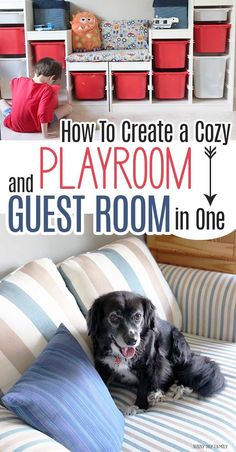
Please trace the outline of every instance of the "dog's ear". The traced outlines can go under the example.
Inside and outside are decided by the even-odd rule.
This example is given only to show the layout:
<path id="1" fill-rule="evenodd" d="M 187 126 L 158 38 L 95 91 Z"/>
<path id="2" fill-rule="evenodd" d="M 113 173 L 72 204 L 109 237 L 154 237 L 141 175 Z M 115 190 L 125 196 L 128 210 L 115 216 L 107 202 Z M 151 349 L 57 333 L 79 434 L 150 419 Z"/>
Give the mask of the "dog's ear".
<path id="1" fill-rule="evenodd" d="M 86 317 L 88 329 L 88 335 L 95 336 L 98 334 L 99 327 L 102 319 L 102 311 L 103 313 L 102 304 L 102 297 L 99 297 L 99 298 L 95 300 L 92 306 L 89 310 Z"/>
<path id="2" fill-rule="evenodd" d="M 149 299 L 142 297 L 142 301 L 144 312 L 144 326 L 148 328 L 154 328 L 155 324 L 155 307 L 151 302 Z"/>

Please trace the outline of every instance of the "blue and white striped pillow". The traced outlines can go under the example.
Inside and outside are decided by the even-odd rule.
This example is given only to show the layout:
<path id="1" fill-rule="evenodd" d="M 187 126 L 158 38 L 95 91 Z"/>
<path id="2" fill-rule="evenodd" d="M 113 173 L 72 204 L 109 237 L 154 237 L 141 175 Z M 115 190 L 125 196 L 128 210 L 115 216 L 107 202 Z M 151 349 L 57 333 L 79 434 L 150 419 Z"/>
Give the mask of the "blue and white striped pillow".
<path id="1" fill-rule="evenodd" d="M 123 441 L 124 421 L 123 416 L 117 408 L 106 386 L 76 339 L 70 333 L 64 325 L 60 325 L 56 333 L 50 341 L 46 348 L 32 365 L 23 375 L 15 385 L 2 399 L 5 406 L 30 425 L 56 440 L 72 452 L 89 452 L 94 451 L 119 452 Z"/>
<path id="2" fill-rule="evenodd" d="M 8 390 L 39 355 L 55 333 L 59 325 L 63 323 L 80 342 L 87 354 L 92 358 L 90 350 L 85 319 L 78 308 L 74 298 L 68 290 L 54 263 L 49 259 L 43 258 L 25 265 L 0 281 L 0 387 L 0 396 Z"/>
<path id="3" fill-rule="evenodd" d="M 125 290 L 138 293 L 150 299 L 156 307 L 160 317 L 174 324 L 180 328 L 182 321 L 181 313 L 175 298 L 159 267 L 144 242 L 137 238 L 133 237 L 129 237 L 109 244 L 93 252 L 90 252 L 69 258 L 61 263 L 59 269 L 69 289 L 73 294 L 76 299 L 79 306 L 85 316 L 92 303 L 97 297 L 112 291 L 121 290 Z"/>

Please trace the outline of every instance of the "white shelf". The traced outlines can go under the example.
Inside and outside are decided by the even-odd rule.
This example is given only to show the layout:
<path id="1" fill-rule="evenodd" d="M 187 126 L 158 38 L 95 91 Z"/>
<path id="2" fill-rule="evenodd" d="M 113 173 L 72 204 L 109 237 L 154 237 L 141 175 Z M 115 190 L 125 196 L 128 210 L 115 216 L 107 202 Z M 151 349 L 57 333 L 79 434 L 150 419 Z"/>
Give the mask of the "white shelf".
<path id="1" fill-rule="evenodd" d="M 108 63 L 104 62 L 89 62 L 91 63 L 85 62 L 67 62 L 67 69 L 69 72 L 78 71 L 86 71 L 90 72 L 95 71 L 107 71 L 108 67 Z"/>
<path id="2" fill-rule="evenodd" d="M 206 7 L 227 6 L 235 6 L 235 0 L 194 0 L 194 6 L 199 7 Z"/>
<path id="3" fill-rule="evenodd" d="M 28 31 L 26 34 L 27 40 L 30 41 L 35 41 L 33 40 L 40 41 L 51 41 L 62 40 L 66 40 L 68 36 L 68 34 L 72 34 L 70 30 L 56 30 L 54 31 Z"/>
<path id="4" fill-rule="evenodd" d="M 4 57 L 0 57 L 0 61 L 10 61 L 8 62 L 13 61 L 27 61 L 27 60 L 26 56 L 20 57 L 21 56 L 16 57 L 12 57 L 2 56 Z"/>
<path id="5" fill-rule="evenodd" d="M 151 61 L 144 62 L 138 61 L 140 62 L 110 62 L 109 64 L 110 70 L 115 71 L 149 71 L 151 68 Z"/>
<path id="6" fill-rule="evenodd" d="M 24 9 L 25 5 L 25 1 L 23 0 L 9 0 L 5 1 L 1 1 L 0 8 L 0 9 L 5 10 L 23 9 Z"/>
<path id="7" fill-rule="evenodd" d="M 191 39 L 192 35 L 192 29 L 160 29 L 162 30 L 151 29 L 151 39 Z"/>

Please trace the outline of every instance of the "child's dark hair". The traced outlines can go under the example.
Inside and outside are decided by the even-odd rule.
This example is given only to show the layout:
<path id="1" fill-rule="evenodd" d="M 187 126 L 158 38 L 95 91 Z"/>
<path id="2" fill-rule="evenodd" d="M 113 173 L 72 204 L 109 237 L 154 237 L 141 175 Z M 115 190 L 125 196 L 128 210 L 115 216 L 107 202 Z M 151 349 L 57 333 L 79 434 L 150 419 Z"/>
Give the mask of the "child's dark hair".
<path id="1" fill-rule="evenodd" d="M 62 71 L 62 67 L 60 63 L 55 60 L 51 58 L 46 57 L 38 61 L 38 62 L 35 67 L 35 72 L 37 76 L 41 75 L 46 76 L 54 76 L 54 80 L 60 79 Z"/>

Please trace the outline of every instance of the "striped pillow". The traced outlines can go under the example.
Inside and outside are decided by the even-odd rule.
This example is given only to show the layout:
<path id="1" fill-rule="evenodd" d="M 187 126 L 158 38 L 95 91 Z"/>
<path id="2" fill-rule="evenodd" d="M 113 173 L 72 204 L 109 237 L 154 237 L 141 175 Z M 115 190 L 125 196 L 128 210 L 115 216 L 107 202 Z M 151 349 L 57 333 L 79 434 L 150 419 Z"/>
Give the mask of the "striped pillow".
<path id="1" fill-rule="evenodd" d="M 30 425 L 51 437 L 73 452 L 80 451 L 105 451 L 120 452 L 123 438 L 124 426 L 124 417 L 117 408 L 106 386 L 78 342 L 64 325 L 60 325 L 56 333 L 50 341 L 46 348 L 10 391 L 2 399 L 3 404 Z"/>
<path id="2" fill-rule="evenodd" d="M 81 310 L 85 316 L 95 299 L 99 296 L 112 291 L 121 290 L 125 290 L 138 293 L 149 298 L 157 308 L 160 317 L 174 323 L 177 327 L 181 327 L 181 313 L 175 298 L 156 262 L 144 242 L 137 238 L 133 237 L 129 237 L 105 246 L 95 251 L 70 258 L 61 263 L 59 269 L 69 289 L 74 295 Z"/>
<path id="3" fill-rule="evenodd" d="M 0 310 L 1 314 L 0 325 L 0 394 L 6 392 L 18 379 L 41 352 L 55 333 L 58 326 L 63 322 L 67 327 L 79 340 L 84 349 L 91 357 L 85 321 L 78 308 L 74 298 L 68 290 L 56 267 L 50 259 L 41 259 L 23 266 L 0 282 Z"/>

